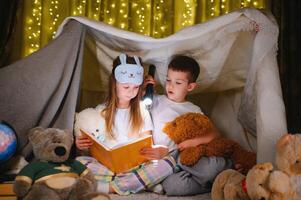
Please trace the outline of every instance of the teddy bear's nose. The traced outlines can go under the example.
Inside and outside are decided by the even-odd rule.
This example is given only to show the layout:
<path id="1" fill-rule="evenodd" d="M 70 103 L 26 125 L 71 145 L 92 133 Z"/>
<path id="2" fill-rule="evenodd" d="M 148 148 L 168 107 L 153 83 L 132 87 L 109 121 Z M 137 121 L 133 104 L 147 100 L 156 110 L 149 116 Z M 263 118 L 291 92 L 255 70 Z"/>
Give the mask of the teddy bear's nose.
<path id="1" fill-rule="evenodd" d="M 66 149 L 64 147 L 60 146 L 61 147 L 56 147 L 55 150 L 55 154 L 59 156 L 61 156 L 65 155 L 66 151 Z"/>

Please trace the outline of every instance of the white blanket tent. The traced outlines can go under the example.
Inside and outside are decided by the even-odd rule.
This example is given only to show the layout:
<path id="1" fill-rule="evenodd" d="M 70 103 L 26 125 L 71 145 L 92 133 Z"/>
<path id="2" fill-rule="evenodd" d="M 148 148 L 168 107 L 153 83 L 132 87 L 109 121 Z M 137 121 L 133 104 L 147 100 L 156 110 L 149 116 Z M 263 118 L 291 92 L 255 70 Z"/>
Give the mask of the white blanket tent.
<path id="1" fill-rule="evenodd" d="M 201 66 L 201 72 L 197 81 L 200 86 L 190 95 L 190 100 L 199 105 L 204 112 L 211 118 L 224 135 L 239 142 L 246 148 L 257 150 L 257 162 L 270 161 L 274 162 L 275 144 L 279 137 L 287 132 L 285 113 L 276 58 L 278 33 L 278 28 L 273 18 L 255 9 L 244 9 L 216 18 L 205 23 L 186 28 L 166 38 L 157 39 L 118 29 L 100 22 L 93 21 L 82 17 L 71 17 L 66 19 L 59 28 L 55 39 L 44 48 L 29 56 L 13 64 L 0 69 L 0 89 L 3 96 L 0 100 L 0 119 L 8 121 L 16 128 L 20 141 L 20 150 L 24 155 L 28 155 L 26 132 L 31 128 L 38 125 L 46 127 L 73 128 L 75 108 L 79 95 L 79 88 L 101 93 L 106 93 L 108 87 L 107 82 L 108 76 L 111 71 L 112 60 L 122 52 L 139 55 L 145 64 L 153 64 L 157 66 L 156 78 L 160 84 L 164 84 L 168 64 L 174 54 L 184 54 L 195 58 Z M 85 72 L 81 75 L 83 53 L 87 53 L 94 59 L 96 64 L 92 66 L 82 66 Z M 258 32 L 253 31 L 256 25 L 260 26 Z M 80 77 L 86 81 L 80 86 Z"/>

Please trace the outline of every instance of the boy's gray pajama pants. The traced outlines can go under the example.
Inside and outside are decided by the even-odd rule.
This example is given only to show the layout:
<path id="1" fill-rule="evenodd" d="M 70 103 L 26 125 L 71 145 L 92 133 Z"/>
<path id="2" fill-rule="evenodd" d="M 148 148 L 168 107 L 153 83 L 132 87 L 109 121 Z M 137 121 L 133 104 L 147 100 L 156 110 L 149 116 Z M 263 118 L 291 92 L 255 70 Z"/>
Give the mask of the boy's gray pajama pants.
<path id="1" fill-rule="evenodd" d="M 214 180 L 217 175 L 222 171 L 233 167 L 233 162 L 229 159 L 221 157 L 202 157 L 196 164 L 192 166 L 188 166 L 182 165 L 178 158 L 178 164 L 181 170 L 169 176 L 164 180 L 162 184 L 166 194 L 171 196 L 175 195 L 180 196 L 201 194 L 210 192 Z"/>

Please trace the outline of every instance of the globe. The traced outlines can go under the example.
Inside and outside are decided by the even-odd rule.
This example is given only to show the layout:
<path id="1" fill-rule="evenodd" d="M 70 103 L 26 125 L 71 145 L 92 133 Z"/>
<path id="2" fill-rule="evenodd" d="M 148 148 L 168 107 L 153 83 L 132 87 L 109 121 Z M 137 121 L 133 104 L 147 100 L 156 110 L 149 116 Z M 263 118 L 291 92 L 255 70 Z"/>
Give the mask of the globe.
<path id="1" fill-rule="evenodd" d="M 8 123 L 1 121 L 0 122 L 0 164 L 5 162 L 9 160 L 14 154 L 16 152 L 17 146 L 17 139 L 16 134 L 14 130 Z"/>

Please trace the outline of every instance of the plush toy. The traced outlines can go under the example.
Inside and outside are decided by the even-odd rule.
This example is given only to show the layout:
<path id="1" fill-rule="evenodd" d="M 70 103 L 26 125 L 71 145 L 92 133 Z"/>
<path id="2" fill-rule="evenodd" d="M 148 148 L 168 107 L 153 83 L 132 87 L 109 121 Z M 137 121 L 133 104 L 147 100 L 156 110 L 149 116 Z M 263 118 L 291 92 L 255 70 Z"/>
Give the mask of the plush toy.
<path id="1" fill-rule="evenodd" d="M 75 136 L 77 137 L 82 135 L 81 130 L 86 132 L 94 136 L 98 141 L 102 143 L 106 146 L 110 148 L 115 146 L 118 143 L 113 138 L 107 137 L 106 138 L 105 127 L 105 122 L 103 117 L 101 117 L 101 113 L 96 110 L 97 109 L 91 108 L 86 108 L 80 112 L 75 115 L 75 121 L 74 128 Z M 88 149 L 86 151 L 82 151 L 79 153 L 85 154 L 89 154 Z"/>
<path id="2" fill-rule="evenodd" d="M 97 138 L 100 142 L 104 142 L 106 138 L 104 132 L 101 132 L 104 130 L 105 124 L 103 118 L 101 117 L 99 112 L 98 112 L 93 108 L 89 108 L 85 109 L 75 115 L 75 123 L 74 128 L 75 134 L 76 136 L 80 136 L 81 134 L 80 128 L 81 129 L 84 131 L 88 132 Z"/>
<path id="3" fill-rule="evenodd" d="M 248 173 L 246 179 L 247 193 L 251 200 L 265 199 L 266 200 L 285 200 L 292 199 L 293 192 L 291 183 L 288 175 L 281 171 L 277 170 L 273 170 L 273 164 L 269 163 L 263 163 L 255 165 Z"/>
<path id="4" fill-rule="evenodd" d="M 70 199 L 110 199 L 106 194 L 96 192 L 96 182 L 91 172 L 86 167 L 78 161 L 72 159 L 68 159 L 71 148 L 73 144 L 73 135 L 66 130 L 62 130 L 54 128 L 45 129 L 40 127 L 35 128 L 30 130 L 28 135 L 31 145 L 32 143 L 34 155 L 37 160 L 26 165 L 19 173 L 15 180 L 13 188 L 16 195 L 27 200 L 32 199 L 49 199 L 53 200 Z"/>
<path id="5" fill-rule="evenodd" d="M 301 199 L 301 136 L 298 134 L 293 135 L 291 134 L 286 134 L 280 138 L 277 143 L 276 150 L 276 165 L 278 169 L 287 174 L 290 178 L 291 183 L 293 187 L 294 196 L 290 199 Z"/>
<path id="6" fill-rule="evenodd" d="M 227 169 L 220 173 L 216 178 L 213 184 L 211 192 L 211 196 L 212 200 L 247 200 L 251 199 L 248 196 L 246 188 L 246 178 L 244 175 L 237 171 L 232 169 Z"/>
<path id="7" fill-rule="evenodd" d="M 221 172 L 216 178 L 213 184 L 212 190 L 211 192 L 212 200 L 253 200 L 285 200 L 292 199 L 293 192 L 291 183 L 288 175 L 278 170 L 273 170 L 273 165 L 270 163 L 262 163 L 255 165 L 248 173 L 246 177 L 239 172 L 231 169 Z"/>
<path id="8" fill-rule="evenodd" d="M 297 200 L 301 199 L 300 192 L 301 194 L 301 135 L 296 135 L 286 134 L 278 140 L 276 148 L 276 161 L 277 169 L 276 171 L 271 163 L 263 163 L 255 165 L 248 173 L 246 177 L 246 184 L 237 184 L 237 179 L 234 177 L 241 177 L 242 180 L 243 175 L 236 171 L 232 170 L 227 170 L 219 174 L 213 183 L 212 192 L 211 192 L 213 200 L 236 199 L 240 199 L 241 190 L 243 187 L 247 191 L 248 197 L 252 200 L 257 200 L 261 199 L 268 200 Z M 232 198 L 229 196 L 233 196 L 233 192 L 239 198 Z"/>
<path id="9" fill-rule="evenodd" d="M 238 143 L 232 140 L 225 138 L 219 137 L 214 139 L 209 143 L 201 145 L 194 147 L 187 148 L 180 152 L 180 160 L 182 164 L 187 165 L 193 165 L 199 160 L 201 156 L 218 156 L 231 158 L 235 164 L 241 164 L 243 171 L 246 174 L 248 170 L 252 168 L 256 163 L 256 154 L 252 152 L 247 151 L 241 147 Z M 163 130 L 176 144 L 178 144 L 186 140 L 196 138 L 215 130 L 213 125 L 209 118 L 202 114 L 198 113 L 188 113 L 178 117 L 172 121 L 166 124 Z"/>

